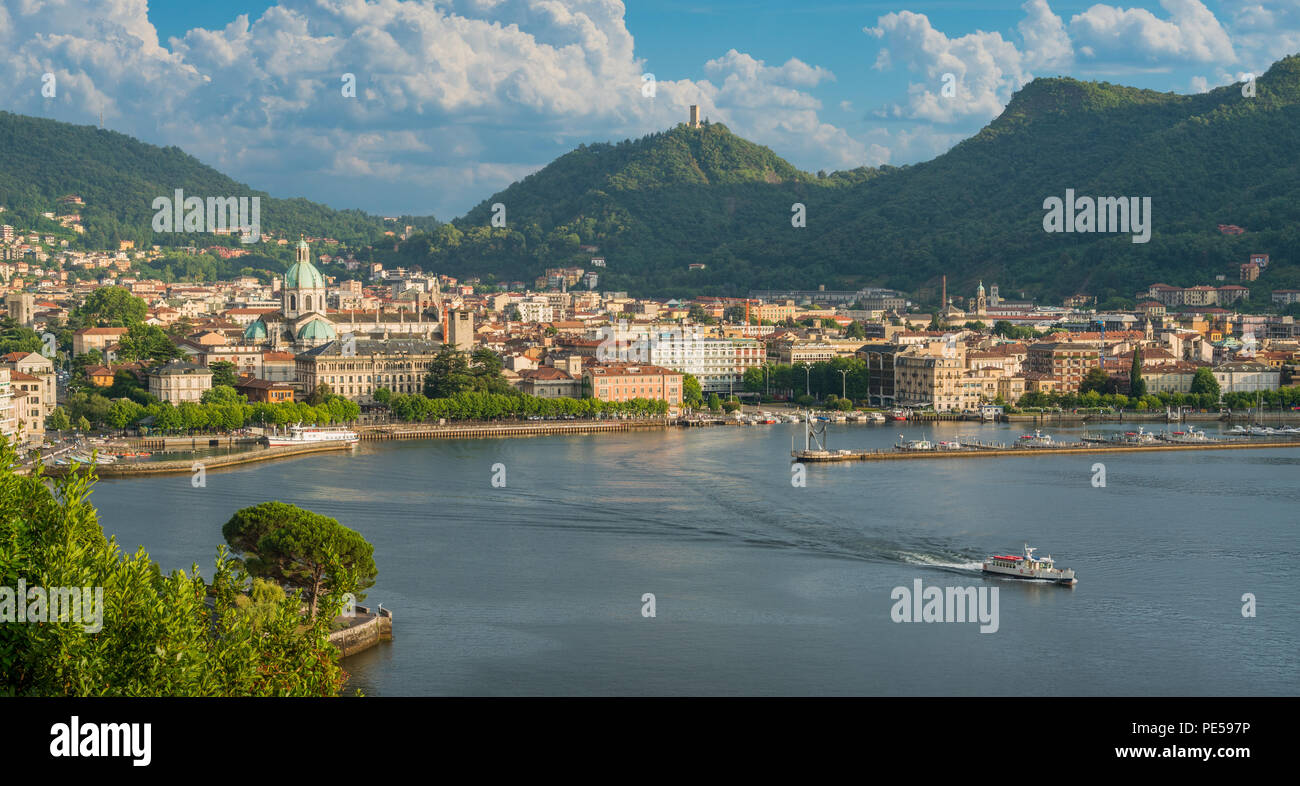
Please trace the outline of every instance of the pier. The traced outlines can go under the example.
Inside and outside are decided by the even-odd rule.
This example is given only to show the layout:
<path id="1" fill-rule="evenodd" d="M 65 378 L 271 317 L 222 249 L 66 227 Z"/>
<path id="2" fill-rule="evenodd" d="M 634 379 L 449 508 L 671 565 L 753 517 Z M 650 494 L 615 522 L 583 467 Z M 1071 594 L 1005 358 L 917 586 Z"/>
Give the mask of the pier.
<path id="1" fill-rule="evenodd" d="M 830 463 L 835 462 L 988 457 L 992 458 L 1082 454 L 1132 453 L 1166 451 L 1295 448 L 1300 447 L 1300 439 L 1277 442 L 1239 440 L 1192 444 L 1167 442 L 1136 445 L 1116 445 L 1081 443 L 1070 443 L 1058 446 L 1044 446 L 1022 447 L 976 443 L 956 449 L 868 450 L 795 450 L 790 453 L 796 463 Z"/>
<path id="2" fill-rule="evenodd" d="M 352 447 L 345 442 L 320 442 L 301 445 L 256 449 L 230 454 L 162 461 L 117 461 L 110 464 L 94 462 L 93 466 L 96 476 L 100 478 L 140 476 L 158 474 L 192 474 L 198 464 L 205 470 L 323 452 L 343 450 Z M 67 475 L 74 467 L 85 467 L 90 465 L 78 462 L 65 465 L 50 464 L 44 467 L 43 474 L 52 477 Z"/>
<path id="3" fill-rule="evenodd" d="M 630 420 L 552 421 L 528 423 L 458 424 L 438 425 L 428 424 L 378 426 L 363 427 L 358 429 L 360 440 L 450 439 L 459 438 L 484 438 L 631 431 L 645 429 L 665 428 L 670 424 L 666 419 Z"/>

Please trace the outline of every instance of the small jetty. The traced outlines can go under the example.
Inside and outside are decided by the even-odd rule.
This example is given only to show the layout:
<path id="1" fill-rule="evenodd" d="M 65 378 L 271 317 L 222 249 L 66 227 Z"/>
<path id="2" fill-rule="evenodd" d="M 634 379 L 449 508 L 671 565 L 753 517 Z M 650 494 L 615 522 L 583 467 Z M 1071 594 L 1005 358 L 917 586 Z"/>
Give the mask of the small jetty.
<path id="1" fill-rule="evenodd" d="M 356 605 L 353 614 L 336 617 L 336 623 L 341 622 L 344 627 L 329 634 L 329 641 L 340 650 L 340 657 L 348 657 L 375 646 L 381 641 L 393 641 L 393 619 L 391 610 L 383 608 L 382 604 L 372 613 L 367 606 Z"/>
<path id="2" fill-rule="evenodd" d="M 993 442 L 960 436 L 946 441 L 933 441 L 925 438 L 909 440 L 902 437 L 889 449 L 853 450 L 829 450 L 826 443 L 826 424 L 811 418 L 805 423 L 805 444 L 802 451 L 791 446 L 791 458 L 798 463 L 832 463 L 836 462 L 985 457 L 990 458 L 1052 455 L 1124 453 L 1189 450 L 1258 449 L 1271 448 L 1300 448 L 1300 439 L 1212 439 L 1199 432 L 1175 432 L 1171 434 L 1157 434 L 1143 431 L 1119 434 L 1112 437 L 1087 436 L 1076 442 L 1057 441 L 1038 430 L 1013 442 Z"/>

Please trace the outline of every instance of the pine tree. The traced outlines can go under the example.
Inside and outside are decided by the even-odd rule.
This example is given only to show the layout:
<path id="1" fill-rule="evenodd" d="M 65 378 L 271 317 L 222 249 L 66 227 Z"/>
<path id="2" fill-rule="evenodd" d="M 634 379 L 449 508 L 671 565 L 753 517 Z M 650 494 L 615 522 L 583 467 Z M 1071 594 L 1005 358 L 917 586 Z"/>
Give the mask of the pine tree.
<path id="1" fill-rule="evenodd" d="M 1140 348 L 1135 348 L 1134 355 L 1130 371 L 1130 397 L 1136 399 L 1146 395 L 1146 383 L 1141 374 L 1142 364 L 1142 357 Z"/>

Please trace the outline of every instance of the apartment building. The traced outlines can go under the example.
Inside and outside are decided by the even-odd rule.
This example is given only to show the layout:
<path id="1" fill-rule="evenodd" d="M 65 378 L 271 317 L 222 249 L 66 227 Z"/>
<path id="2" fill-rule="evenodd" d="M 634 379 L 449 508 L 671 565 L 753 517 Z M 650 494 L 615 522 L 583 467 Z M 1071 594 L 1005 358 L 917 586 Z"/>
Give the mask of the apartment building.
<path id="1" fill-rule="evenodd" d="M 682 403 L 682 374 L 667 368 L 650 364 L 632 363 L 599 363 L 586 366 L 583 371 L 583 384 L 588 396 L 603 401 L 620 402 L 638 398 L 662 400 L 667 401 L 670 414 L 678 414 Z"/>
<path id="2" fill-rule="evenodd" d="M 958 411 L 976 406 L 979 402 L 981 383 L 977 378 L 968 379 L 966 375 L 966 348 L 959 342 L 936 341 L 921 345 L 913 345 L 894 355 L 894 394 L 897 405 L 913 407 L 930 407 L 938 411 Z"/>
<path id="3" fill-rule="evenodd" d="M 1062 390 L 1077 392 L 1081 383 L 1091 369 L 1100 367 L 1100 351 L 1097 344 L 1065 342 L 1044 342 L 1029 346 L 1023 367 L 1026 372 L 1055 379 Z"/>

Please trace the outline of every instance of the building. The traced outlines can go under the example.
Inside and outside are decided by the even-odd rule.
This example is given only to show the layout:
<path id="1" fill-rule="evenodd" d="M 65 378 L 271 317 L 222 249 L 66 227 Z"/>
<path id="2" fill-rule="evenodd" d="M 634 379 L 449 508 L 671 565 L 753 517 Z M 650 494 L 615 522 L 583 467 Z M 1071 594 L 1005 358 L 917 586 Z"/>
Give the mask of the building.
<path id="1" fill-rule="evenodd" d="M 294 391 L 293 386 L 287 383 L 249 377 L 239 379 L 235 386 L 236 391 L 245 396 L 250 403 L 285 403 L 294 401 Z"/>
<path id="2" fill-rule="evenodd" d="M 520 382 L 518 387 L 523 394 L 544 398 L 582 398 L 582 381 L 580 377 L 574 377 L 567 370 L 550 366 L 543 366 L 538 368 L 519 371 Z"/>
<path id="3" fill-rule="evenodd" d="M 410 338 L 358 339 L 350 348 L 335 340 L 296 355 L 296 377 L 301 390 L 311 392 L 324 383 L 334 393 L 361 403 L 374 403 L 374 392 L 382 387 L 396 394 L 413 394 L 422 392 L 424 380 L 441 347 L 438 341 Z"/>
<path id="4" fill-rule="evenodd" d="M 125 327 L 92 327 L 78 330 L 73 333 L 73 356 L 84 354 L 92 350 L 102 351 L 110 345 L 118 343 L 123 336 L 129 331 Z"/>
<path id="5" fill-rule="evenodd" d="M 212 372 L 205 367 L 174 359 L 166 364 L 147 370 L 148 391 L 160 400 L 176 404 L 187 402 L 200 402 L 203 393 L 212 388 Z"/>
<path id="6" fill-rule="evenodd" d="M 600 363 L 586 366 L 583 371 L 583 383 L 587 396 L 603 401 L 618 402 L 640 398 L 667 401 L 670 414 L 678 414 L 682 403 L 682 388 L 683 374 L 660 366 L 637 363 Z"/>
<path id="7" fill-rule="evenodd" d="M 9 317 L 14 320 L 20 325 L 26 327 L 32 327 L 35 315 L 35 298 L 33 294 L 20 292 L 6 296 L 5 301 Z"/>
<path id="8" fill-rule="evenodd" d="M 19 351 L 10 353 L 0 358 L 0 365 L 8 368 L 12 371 L 32 377 L 40 381 L 40 400 L 44 409 L 43 415 L 48 416 L 57 405 L 57 383 L 53 361 L 40 353 Z"/>
<path id="9" fill-rule="evenodd" d="M 894 355 L 894 387 L 895 403 L 904 406 L 933 408 L 937 411 L 958 411 L 975 407 L 979 402 L 978 388 L 967 388 L 965 376 L 966 369 L 965 347 L 963 343 L 938 341 L 922 345 L 914 345 Z"/>
<path id="10" fill-rule="evenodd" d="M 1061 390 L 1072 392 L 1077 392 L 1083 380 L 1091 369 L 1100 367 L 1100 351 L 1098 345 L 1086 343 L 1056 342 L 1044 342 L 1029 346 L 1023 367 L 1027 372 L 1055 379 Z"/>
<path id="11" fill-rule="evenodd" d="M 17 418 L 14 411 L 13 396 L 11 386 L 10 369 L 0 367 L 0 435 L 13 442 L 17 433 Z"/>
<path id="12" fill-rule="evenodd" d="M 295 262 L 286 273 L 281 291 L 281 308 L 275 312 L 263 314 L 250 322 L 244 332 L 244 343 L 260 346 L 269 343 L 272 350 L 300 350 L 320 345 L 336 339 L 335 324 L 326 316 L 327 304 L 327 287 L 323 276 L 310 260 L 310 250 L 304 238 L 300 240 L 295 250 Z"/>
<path id="13" fill-rule="evenodd" d="M 474 347 L 474 319 L 471 311 L 458 309 L 448 312 L 448 317 L 446 342 L 452 345 L 459 351 L 470 352 Z"/>
<path id="14" fill-rule="evenodd" d="M 1280 388 L 1281 369 L 1273 367 L 1268 364 L 1254 361 L 1239 361 L 1220 364 L 1213 368 L 1212 372 L 1219 383 L 1221 393 L 1253 392 L 1275 390 Z"/>

